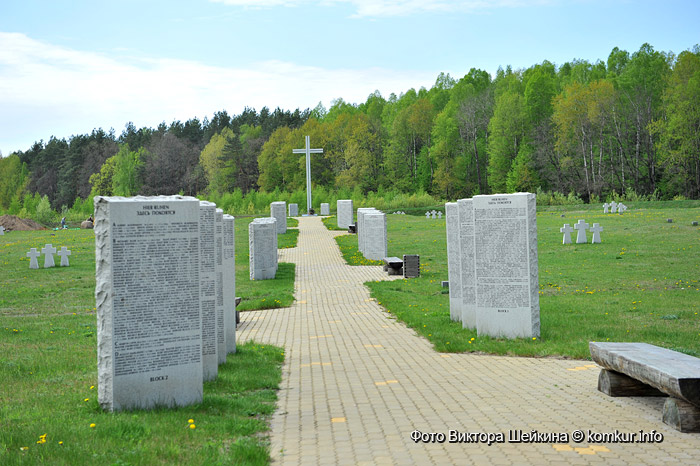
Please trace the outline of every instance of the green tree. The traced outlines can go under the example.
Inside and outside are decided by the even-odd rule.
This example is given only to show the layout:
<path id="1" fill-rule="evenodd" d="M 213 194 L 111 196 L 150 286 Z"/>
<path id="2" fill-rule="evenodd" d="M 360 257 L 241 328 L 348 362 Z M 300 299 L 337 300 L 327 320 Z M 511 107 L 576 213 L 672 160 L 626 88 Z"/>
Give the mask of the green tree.
<path id="1" fill-rule="evenodd" d="M 148 155 L 147 151 L 143 148 L 139 148 L 138 151 L 130 151 L 128 145 L 122 144 L 119 151 L 115 156 L 114 165 L 114 172 L 112 176 L 112 189 L 113 195 L 120 196 L 132 196 L 138 193 L 142 184 L 142 170 L 144 165 L 143 161 Z"/>
<path id="2" fill-rule="evenodd" d="M 526 132 L 526 121 L 525 108 L 523 104 L 523 97 L 517 91 L 509 89 L 496 99 L 494 114 L 488 125 L 489 134 L 488 149 L 489 160 L 488 167 L 488 181 L 492 192 L 505 192 L 507 188 L 507 178 L 513 162 L 518 154 Z"/>
<path id="3" fill-rule="evenodd" d="M 664 182 L 667 195 L 681 193 L 688 197 L 696 198 L 700 197 L 700 46 L 695 46 L 694 51 L 684 51 L 678 57 L 663 97 L 665 109 L 665 118 L 657 119 L 652 126 L 652 134 L 658 135 L 657 145 L 661 154 L 661 160 L 665 167 Z"/>

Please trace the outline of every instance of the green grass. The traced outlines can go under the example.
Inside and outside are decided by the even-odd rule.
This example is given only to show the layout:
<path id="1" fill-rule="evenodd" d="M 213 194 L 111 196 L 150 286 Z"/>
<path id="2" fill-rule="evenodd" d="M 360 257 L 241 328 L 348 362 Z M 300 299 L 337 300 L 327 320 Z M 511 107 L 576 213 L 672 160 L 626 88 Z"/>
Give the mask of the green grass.
<path id="1" fill-rule="evenodd" d="M 236 295 L 243 298 L 236 310 L 242 311 L 288 307 L 294 302 L 295 264 L 280 262 L 275 278 L 270 280 L 250 280 L 249 261 L 248 225 L 255 219 L 247 217 L 245 218 L 236 218 Z M 295 229 L 288 228 L 286 233 L 278 236 L 278 248 L 296 247 L 299 232 Z M 288 218 L 288 223 L 291 219 L 298 225 L 297 219 Z"/>
<path id="2" fill-rule="evenodd" d="M 687 206 L 682 202 L 675 202 L 664 208 L 649 208 L 651 203 L 638 203 L 647 208 L 631 210 L 622 215 L 602 214 L 602 209 L 584 211 L 560 207 L 556 209 L 549 207 L 537 213 L 540 298 L 541 338 L 508 340 L 480 337 L 449 319 L 449 292 L 441 287 L 441 281 L 448 279 L 447 269 L 445 221 L 410 216 L 388 215 L 388 255 L 400 257 L 404 254 L 420 254 L 421 278 L 368 284 L 372 295 L 391 315 L 405 323 L 430 341 L 436 350 L 444 352 L 476 352 L 528 356 L 556 356 L 589 358 L 588 341 L 641 341 L 700 357 L 700 227 L 691 227 L 691 221 L 700 220 L 700 208 Z M 580 217 L 590 224 L 600 223 L 603 228 L 601 244 L 562 245 L 559 229 L 564 223 L 574 224 Z M 336 238 L 348 263 L 360 263 L 356 235 Z M 667 223 L 666 218 L 674 218 L 674 223 Z"/>
<path id="3" fill-rule="evenodd" d="M 328 230 L 339 231 L 347 231 L 347 229 L 338 227 L 337 222 L 337 217 L 338 216 L 334 215 L 333 216 L 323 217 L 322 220 L 323 223 Z"/>
<path id="4" fill-rule="evenodd" d="M 95 272 L 94 236 L 92 230 L 66 230 L 68 231 L 11 232 L 0 238 L 0 378 L 2 385 L 0 392 L 0 465 L 23 464 L 269 464 L 268 419 L 275 408 L 276 392 L 281 377 L 282 349 L 254 343 L 239 345 L 236 355 L 229 355 L 226 363 L 219 367 L 219 376 L 215 381 L 204 383 L 204 402 L 189 407 L 115 413 L 102 412 L 97 403 L 96 321 L 94 302 Z M 26 252 L 32 247 L 40 247 L 47 243 L 71 248 L 70 267 L 30 270 Z M 196 429 L 189 429 L 188 419 L 193 419 Z M 45 433 L 45 443 L 38 443 Z"/>

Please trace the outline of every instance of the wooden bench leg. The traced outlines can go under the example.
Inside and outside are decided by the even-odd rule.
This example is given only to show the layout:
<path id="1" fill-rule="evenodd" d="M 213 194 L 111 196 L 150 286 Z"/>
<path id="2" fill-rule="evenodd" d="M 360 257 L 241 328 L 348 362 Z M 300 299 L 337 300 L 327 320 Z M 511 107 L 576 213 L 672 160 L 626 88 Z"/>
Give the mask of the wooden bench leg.
<path id="1" fill-rule="evenodd" d="M 680 399 L 669 397 L 664 404 L 662 418 L 663 422 L 681 432 L 687 433 L 700 432 L 700 408 L 692 404 Z"/>
<path id="2" fill-rule="evenodd" d="M 602 369 L 599 376 L 598 385 L 598 390 L 610 396 L 616 397 L 627 396 L 669 396 L 655 388 L 641 382 L 624 374 L 606 369 Z"/>

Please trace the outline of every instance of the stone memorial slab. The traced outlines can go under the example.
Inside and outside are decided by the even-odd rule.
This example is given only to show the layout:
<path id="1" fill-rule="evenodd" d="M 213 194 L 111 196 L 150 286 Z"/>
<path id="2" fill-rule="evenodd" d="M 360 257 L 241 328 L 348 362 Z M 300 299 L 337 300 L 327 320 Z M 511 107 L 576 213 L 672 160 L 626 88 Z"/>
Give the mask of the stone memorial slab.
<path id="1" fill-rule="evenodd" d="M 218 332 L 217 305 L 217 279 L 216 228 L 216 204 L 206 201 L 200 201 L 199 213 L 200 251 L 200 269 L 199 273 L 200 281 L 201 320 L 203 377 L 204 381 L 214 380 L 218 374 L 218 366 L 219 360 L 217 336 Z"/>
<path id="2" fill-rule="evenodd" d="M 473 198 L 475 240 L 476 308 L 476 318 L 477 334 L 495 337 L 516 338 L 531 338 L 540 336 L 536 209 L 536 195 L 529 193 L 480 195 Z"/>
<path id="3" fill-rule="evenodd" d="M 39 269 L 38 258 L 41 254 L 36 248 L 31 248 L 29 252 L 26 253 L 26 256 L 30 258 L 30 269 Z"/>
<path id="4" fill-rule="evenodd" d="M 223 288 L 224 310 L 224 322 L 226 346 L 226 354 L 236 353 L 236 313 L 235 294 L 236 290 L 235 283 L 235 219 L 232 215 L 223 214 Z"/>
<path id="5" fill-rule="evenodd" d="M 462 315 L 461 275 L 460 270 L 461 265 L 460 258 L 459 223 L 458 204 L 455 202 L 445 204 L 446 220 L 447 260 L 448 266 L 450 317 L 452 321 L 462 321 Z"/>
<path id="6" fill-rule="evenodd" d="M 587 243 L 586 231 L 589 227 L 588 223 L 581 219 L 572 227 L 577 230 L 577 238 L 576 243 L 579 244 Z"/>
<path id="7" fill-rule="evenodd" d="M 364 255 L 365 249 L 365 245 L 367 238 L 366 234 L 363 230 L 364 218 L 365 213 L 375 212 L 377 210 L 372 207 L 368 208 L 357 208 L 356 234 L 358 235 L 358 251 Z"/>
<path id="8" fill-rule="evenodd" d="M 290 203 L 289 206 L 289 217 L 298 217 L 298 204 L 294 203 Z"/>
<path id="9" fill-rule="evenodd" d="M 270 209 L 271 213 L 270 217 L 275 218 L 277 222 L 276 221 L 277 234 L 282 234 L 286 233 L 287 227 L 287 209 L 285 201 L 278 201 L 270 204 Z"/>
<path id="10" fill-rule="evenodd" d="M 571 233 L 573 233 L 574 229 L 568 224 L 564 224 L 564 226 L 560 228 L 560 232 L 563 233 L 563 237 L 562 244 L 571 244 L 572 242 L 571 237 Z"/>
<path id="11" fill-rule="evenodd" d="M 460 266 L 461 291 L 462 299 L 462 314 L 461 319 L 463 328 L 477 329 L 476 308 L 476 281 L 475 258 L 475 231 L 473 201 L 472 199 L 461 199 L 457 201 L 458 206 L 459 228 Z"/>
<path id="12" fill-rule="evenodd" d="M 224 298 L 224 292 L 223 288 L 224 284 L 223 275 L 223 210 L 217 208 L 215 214 L 215 235 L 216 257 L 215 269 L 216 271 L 216 307 L 217 331 L 216 335 L 218 364 L 224 364 L 226 361 L 227 350 L 225 337 Z"/>
<path id="13" fill-rule="evenodd" d="M 592 239 L 592 244 L 597 243 L 601 243 L 600 232 L 604 231 L 603 230 L 603 229 L 598 223 L 594 223 L 590 230 L 593 234 Z"/>
<path id="14" fill-rule="evenodd" d="M 403 270 L 403 274 L 404 278 L 416 278 L 420 276 L 420 255 L 403 255 L 403 263 L 404 261 Z"/>
<path id="15" fill-rule="evenodd" d="M 60 266 L 69 266 L 69 261 L 68 256 L 72 255 L 71 254 L 71 251 L 67 249 L 68 248 L 64 246 L 58 251 L 57 255 L 61 257 L 60 264 Z"/>
<path id="16" fill-rule="evenodd" d="M 55 267 L 55 264 L 53 254 L 56 254 L 56 248 L 51 245 L 53 244 L 47 244 L 41 249 L 41 253 L 44 254 L 45 261 L 44 262 L 44 268 Z"/>
<path id="17" fill-rule="evenodd" d="M 376 211 L 363 214 L 363 221 L 361 229 L 364 245 L 363 254 L 365 258 L 372 260 L 380 260 L 387 256 L 387 231 L 386 214 Z M 358 213 L 358 219 L 360 218 Z"/>
<path id="18" fill-rule="evenodd" d="M 129 198 L 99 196 L 94 198 L 95 212 L 96 273 L 98 384 L 98 400 L 102 408 L 111 411 L 180 406 L 202 402 L 203 388 L 201 312 L 200 296 L 199 200 L 178 196 L 141 197 Z"/>
<path id="19" fill-rule="evenodd" d="M 249 224 L 249 271 L 251 280 L 257 280 L 274 279 L 278 268 L 277 251 L 278 248 L 276 219 L 272 218 L 258 218 Z"/>
<path id="20" fill-rule="evenodd" d="M 320 206 L 320 215 L 325 216 L 329 216 L 330 214 L 330 207 L 329 203 L 321 203 Z"/>
<path id="21" fill-rule="evenodd" d="M 354 224 L 354 209 L 352 200 L 337 200 L 337 217 L 338 227 L 343 229 L 347 229 L 350 225 Z"/>

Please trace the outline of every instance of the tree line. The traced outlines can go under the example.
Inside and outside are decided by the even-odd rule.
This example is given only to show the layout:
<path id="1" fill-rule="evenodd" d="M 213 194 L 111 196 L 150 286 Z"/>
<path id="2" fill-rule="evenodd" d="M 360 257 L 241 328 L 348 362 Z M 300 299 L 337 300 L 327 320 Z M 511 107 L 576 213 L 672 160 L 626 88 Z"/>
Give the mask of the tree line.
<path id="1" fill-rule="evenodd" d="M 0 160 L 0 210 L 17 211 L 27 197 L 46 196 L 53 209 L 75 205 L 94 195 L 180 194 L 218 197 L 226 193 L 260 191 L 299 191 L 305 187 L 305 159 L 291 151 L 304 146 L 304 135 L 310 135 L 313 147 L 323 147 L 324 153 L 311 156 L 312 182 L 323 189 L 370 193 L 389 190 L 407 194 L 426 193 L 438 199 L 454 199 L 495 192 L 548 191 L 569 194 L 593 203 L 619 193 L 631 193 L 647 199 L 700 198 L 700 46 L 677 54 L 657 51 L 647 43 L 634 53 L 614 48 L 605 61 L 576 60 L 557 66 L 547 61 L 523 70 L 499 69 L 494 78 L 482 70 L 472 69 L 459 80 L 441 72 L 433 86 L 384 97 L 377 91 L 360 104 L 350 104 L 339 97 L 327 110 L 320 104 L 313 109 L 291 111 L 247 108 L 239 115 L 229 116 L 225 110 L 214 114 L 211 120 L 191 120 L 138 129 L 130 122 L 119 136 L 101 129 L 66 139 L 52 138 Z"/>

